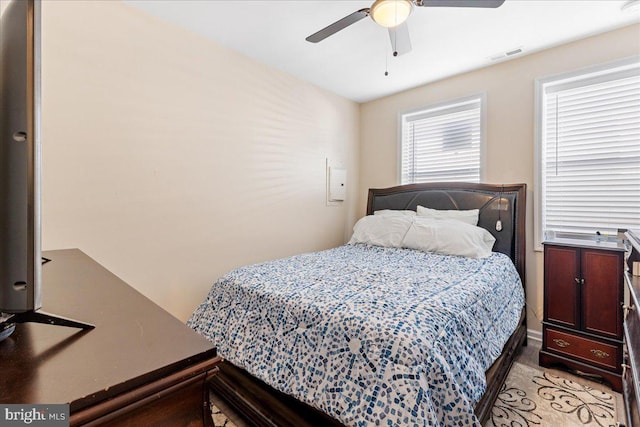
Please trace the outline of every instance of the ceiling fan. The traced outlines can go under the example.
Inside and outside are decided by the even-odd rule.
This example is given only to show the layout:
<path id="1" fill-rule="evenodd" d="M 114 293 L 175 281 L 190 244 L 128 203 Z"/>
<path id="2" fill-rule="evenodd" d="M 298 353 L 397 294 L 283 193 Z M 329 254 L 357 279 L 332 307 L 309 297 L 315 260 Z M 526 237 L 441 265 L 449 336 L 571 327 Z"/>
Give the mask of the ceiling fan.
<path id="1" fill-rule="evenodd" d="M 361 9 L 331 24 L 306 38 L 308 42 L 317 43 L 368 16 L 380 25 L 388 29 L 394 56 L 406 53 L 412 49 L 406 21 L 414 7 L 461 7 L 496 8 L 502 5 L 505 0 L 375 0 L 371 7 Z"/>

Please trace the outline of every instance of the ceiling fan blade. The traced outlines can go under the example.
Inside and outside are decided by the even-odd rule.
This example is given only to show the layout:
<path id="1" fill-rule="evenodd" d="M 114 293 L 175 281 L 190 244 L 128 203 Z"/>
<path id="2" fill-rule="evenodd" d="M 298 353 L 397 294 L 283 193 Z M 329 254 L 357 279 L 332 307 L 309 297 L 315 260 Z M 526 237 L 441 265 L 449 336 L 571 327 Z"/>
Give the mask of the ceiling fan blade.
<path id="1" fill-rule="evenodd" d="M 400 55 L 410 52 L 412 48 L 407 24 L 405 21 L 404 23 L 396 27 L 388 29 L 392 48 L 394 57 Z"/>
<path id="2" fill-rule="evenodd" d="M 431 7 L 464 7 L 487 8 L 495 8 L 499 7 L 503 4 L 505 0 L 422 0 L 422 3 L 418 2 L 418 6 Z"/>
<path id="3" fill-rule="evenodd" d="M 369 8 L 365 8 L 357 11 L 335 22 L 313 34 L 307 37 L 306 40 L 310 42 L 315 43 L 319 42 L 341 30 L 361 20 L 369 15 Z"/>

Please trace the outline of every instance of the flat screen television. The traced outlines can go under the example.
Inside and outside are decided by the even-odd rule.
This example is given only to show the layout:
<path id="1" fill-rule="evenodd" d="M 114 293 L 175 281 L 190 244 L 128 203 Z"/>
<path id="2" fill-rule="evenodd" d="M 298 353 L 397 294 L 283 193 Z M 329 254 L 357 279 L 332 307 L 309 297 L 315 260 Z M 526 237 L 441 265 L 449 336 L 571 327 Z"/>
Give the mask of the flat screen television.
<path id="1" fill-rule="evenodd" d="M 14 331 L 16 323 L 35 322 L 85 328 L 92 326 L 39 311 L 42 306 L 41 289 L 42 283 L 41 230 L 41 142 L 40 109 L 41 99 L 40 66 L 40 35 L 41 7 L 40 0 L 0 0 L 0 342 Z"/>

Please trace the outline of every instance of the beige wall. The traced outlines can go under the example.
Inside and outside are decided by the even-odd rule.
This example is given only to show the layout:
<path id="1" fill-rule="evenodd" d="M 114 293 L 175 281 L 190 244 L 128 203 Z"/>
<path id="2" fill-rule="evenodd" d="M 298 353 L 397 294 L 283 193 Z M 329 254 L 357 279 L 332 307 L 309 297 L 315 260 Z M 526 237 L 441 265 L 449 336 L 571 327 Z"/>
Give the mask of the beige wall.
<path id="1" fill-rule="evenodd" d="M 557 74 L 640 54 L 640 25 L 633 25 L 621 29 L 571 43 L 467 73 L 367 103 L 361 105 L 360 126 L 361 131 L 360 180 L 358 210 L 361 215 L 364 211 L 367 189 L 371 187 L 384 187 L 398 184 L 397 159 L 397 113 L 415 108 L 484 92 L 487 96 L 487 136 L 485 181 L 491 183 L 524 183 L 528 184 L 527 235 L 527 292 L 529 328 L 540 331 L 542 315 L 542 254 L 533 250 L 534 109 L 534 82 L 536 78 Z"/>
<path id="2" fill-rule="evenodd" d="M 43 2 L 42 138 L 43 142 L 43 249 L 78 247 L 177 317 L 186 320 L 218 276 L 237 266 L 343 244 L 355 219 L 358 172 L 359 105 L 224 48 L 211 41 L 147 15 L 118 1 L 68 1 Z M 325 161 L 327 157 L 336 165 L 348 168 L 348 200 L 338 206 L 326 206 Z M 46 309 L 46 282 L 43 296 Z"/>

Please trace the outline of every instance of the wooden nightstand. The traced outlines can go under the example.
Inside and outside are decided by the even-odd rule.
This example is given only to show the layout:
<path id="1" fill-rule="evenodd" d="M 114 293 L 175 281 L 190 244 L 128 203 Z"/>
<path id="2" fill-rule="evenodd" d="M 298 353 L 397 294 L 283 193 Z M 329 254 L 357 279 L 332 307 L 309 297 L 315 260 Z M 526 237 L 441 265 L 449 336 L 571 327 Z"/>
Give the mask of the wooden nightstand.
<path id="1" fill-rule="evenodd" d="M 43 310 L 94 324 L 96 329 L 86 331 L 70 328 L 38 324 L 18 324 L 13 335 L 0 343 L 0 403 L 46 404 L 70 403 L 70 425 L 149 426 L 200 426 L 212 424 L 209 408 L 208 381 L 217 373 L 220 360 L 212 344 L 108 271 L 79 250 L 48 251 L 43 255 L 52 260 L 43 266 Z"/>
<path id="2" fill-rule="evenodd" d="M 539 356 L 539 364 L 547 368 L 558 363 L 579 373 L 598 376 L 607 381 L 615 391 L 622 392 L 623 330 L 623 299 L 624 247 L 621 243 L 560 238 L 544 242 L 544 303 L 543 344 Z"/>

